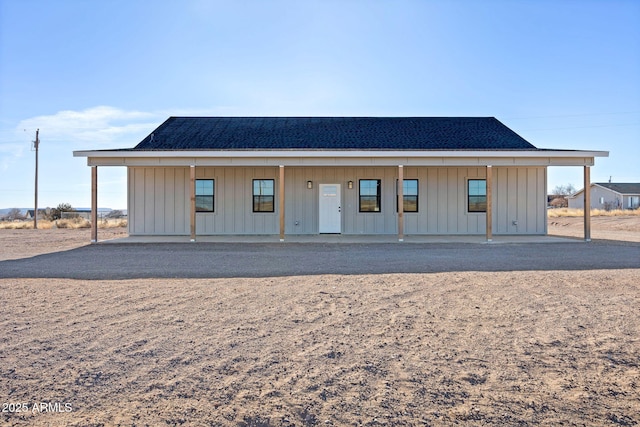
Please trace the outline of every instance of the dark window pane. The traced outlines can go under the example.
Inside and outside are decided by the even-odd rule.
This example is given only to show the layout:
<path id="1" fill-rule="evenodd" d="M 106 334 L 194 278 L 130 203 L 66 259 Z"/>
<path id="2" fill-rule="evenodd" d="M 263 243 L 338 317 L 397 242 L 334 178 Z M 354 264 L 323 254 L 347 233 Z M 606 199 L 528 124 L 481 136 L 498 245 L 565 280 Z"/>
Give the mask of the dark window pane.
<path id="1" fill-rule="evenodd" d="M 213 196 L 196 196 L 196 211 L 201 212 L 213 212 L 214 210 L 214 201 Z"/>
<path id="2" fill-rule="evenodd" d="M 404 199 L 403 210 L 405 212 L 418 212 L 418 197 L 416 196 L 404 196 L 403 199 Z"/>
<path id="3" fill-rule="evenodd" d="M 418 179 L 407 179 L 403 181 L 403 212 L 418 212 Z M 398 199 L 396 193 L 396 212 L 398 212 Z M 398 189 L 398 180 L 396 180 L 396 189 Z"/>
<path id="4" fill-rule="evenodd" d="M 253 180 L 253 212 L 274 212 L 274 180 L 270 179 L 265 180 L 261 179 L 257 180 Z"/>
<path id="5" fill-rule="evenodd" d="M 418 179 L 407 179 L 403 181 L 403 212 L 418 212 Z"/>
<path id="6" fill-rule="evenodd" d="M 274 196 L 254 196 L 253 202 L 253 212 L 274 212 Z"/>
<path id="7" fill-rule="evenodd" d="M 381 208 L 381 180 L 360 180 L 359 185 L 360 189 L 359 202 L 359 212 L 380 212 Z"/>

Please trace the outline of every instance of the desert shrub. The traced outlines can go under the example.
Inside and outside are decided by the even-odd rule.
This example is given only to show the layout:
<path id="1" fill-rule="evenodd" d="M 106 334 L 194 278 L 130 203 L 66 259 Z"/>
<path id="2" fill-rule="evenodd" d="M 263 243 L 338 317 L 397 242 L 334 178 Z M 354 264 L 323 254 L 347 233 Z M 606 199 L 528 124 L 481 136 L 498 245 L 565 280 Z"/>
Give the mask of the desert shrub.
<path id="1" fill-rule="evenodd" d="M 613 210 L 595 209 L 591 209 L 591 216 L 606 216 L 610 217 L 621 216 L 640 216 L 640 209 L 628 210 L 630 209 L 617 209 Z M 561 208 L 557 209 L 548 209 L 548 218 L 567 217 L 582 217 L 584 213 L 583 209 L 565 208 Z"/>
<path id="2" fill-rule="evenodd" d="M 551 218 L 560 217 L 564 217 L 583 216 L 583 209 L 563 208 L 559 208 L 557 209 L 549 209 L 547 212 L 547 216 Z"/>
<path id="3" fill-rule="evenodd" d="M 9 222 L 4 222 L 0 223 L 0 229 L 22 229 L 33 228 L 33 223 L 31 222 L 28 223 L 23 221 L 13 221 Z"/>
<path id="4" fill-rule="evenodd" d="M 75 217 L 77 218 L 62 219 L 55 221 L 57 228 L 67 228 L 71 229 L 86 228 L 90 228 L 91 224 L 89 220 L 83 219 L 85 218 Z"/>
<path id="5" fill-rule="evenodd" d="M 605 210 L 595 209 L 591 211 L 592 216 L 640 216 L 640 209 L 619 209 Z"/>
<path id="6" fill-rule="evenodd" d="M 11 222 L 4 222 L 0 223 L 0 229 L 33 229 L 33 221 L 15 221 Z M 38 220 L 38 229 L 51 229 L 53 225 L 52 222 L 45 220 Z"/>
<path id="7" fill-rule="evenodd" d="M 116 219 L 108 218 L 110 219 L 103 220 L 98 223 L 98 228 L 112 228 L 127 227 L 127 223 L 128 224 L 126 219 Z"/>
<path id="8" fill-rule="evenodd" d="M 50 229 L 54 228 L 69 229 L 76 229 L 91 228 L 91 221 L 78 217 L 76 218 L 61 219 L 54 221 L 42 220 L 38 220 L 38 229 Z M 0 229 L 33 229 L 33 221 L 0 221 Z M 127 227 L 127 219 L 110 219 L 108 220 L 98 222 L 98 228 L 114 228 Z"/>

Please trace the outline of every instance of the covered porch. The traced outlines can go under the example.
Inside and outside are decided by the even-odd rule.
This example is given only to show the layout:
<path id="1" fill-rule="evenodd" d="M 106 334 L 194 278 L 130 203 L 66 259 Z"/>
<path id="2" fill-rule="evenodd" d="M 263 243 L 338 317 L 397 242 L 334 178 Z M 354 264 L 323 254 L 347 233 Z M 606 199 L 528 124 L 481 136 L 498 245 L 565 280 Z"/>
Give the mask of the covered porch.
<path id="1" fill-rule="evenodd" d="M 228 241 L 232 238 L 236 241 L 249 240 L 270 241 L 273 233 L 256 236 L 233 235 L 228 233 L 223 236 L 201 235 L 196 232 L 196 177 L 200 168 L 215 167 L 249 167 L 273 168 L 278 196 L 274 201 L 276 205 L 278 241 L 321 241 L 326 238 L 335 241 L 348 241 L 355 238 L 383 241 L 435 241 L 457 239 L 466 239 L 470 242 L 493 242 L 495 238 L 493 227 L 496 188 L 493 184 L 496 169 L 504 167 L 530 167 L 565 166 L 582 167 L 585 186 L 590 182 L 590 168 L 594 163 L 594 157 L 608 155 L 604 152 L 537 150 L 530 151 L 420 152 L 320 152 L 282 151 L 249 152 L 226 151 L 213 153 L 188 151 L 178 152 L 172 151 L 148 153 L 122 150 L 109 151 L 75 152 L 75 156 L 86 156 L 91 170 L 92 230 L 90 240 L 94 243 L 98 241 L 97 220 L 98 167 L 107 166 L 148 167 L 188 167 L 189 192 L 188 207 L 189 241 Z M 484 213 L 484 235 L 457 236 L 423 235 L 407 234 L 403 209 L 403 186 L 397 187 L 397 212 L 393 213 L 397 226 L 397 233 L 364 237 L 351 235 L 325 236 L 319 234 L 301 235 L 286 232 L 287 211 L 286 206 L 289 195 L 285 190 L 288 184 L 286 171 L 291 168 L 312 167 L 366 167 L 395 168 L 397 181 L 402 182 L 407 168 L 472 167 L 483 170 L 486 181 L 486 213 Z M 591 241 L 590 215 L 588 209 L 584 215 L 584 241 Z M 501 235 L 500 242 L 523 238 L 533 242 L 536 236 L 505 236 Z M 157 236 L 179 242 L 184 236 Z M 155 236 L 130 236 L 134 239 L 155 238 Z M 589 205 L 589 193 L 585 191 L 585 205 Z"/>

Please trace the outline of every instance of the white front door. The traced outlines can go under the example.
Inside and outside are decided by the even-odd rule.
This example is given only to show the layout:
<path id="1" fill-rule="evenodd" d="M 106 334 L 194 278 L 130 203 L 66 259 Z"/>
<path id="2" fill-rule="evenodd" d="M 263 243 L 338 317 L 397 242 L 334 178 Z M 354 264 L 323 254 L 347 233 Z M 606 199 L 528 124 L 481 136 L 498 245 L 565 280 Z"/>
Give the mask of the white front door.
<path id="1" fill-rule="evenodd" d="M 341 203 L 340 184 L 319 184 L 319 233 L 341 233 Z"/>

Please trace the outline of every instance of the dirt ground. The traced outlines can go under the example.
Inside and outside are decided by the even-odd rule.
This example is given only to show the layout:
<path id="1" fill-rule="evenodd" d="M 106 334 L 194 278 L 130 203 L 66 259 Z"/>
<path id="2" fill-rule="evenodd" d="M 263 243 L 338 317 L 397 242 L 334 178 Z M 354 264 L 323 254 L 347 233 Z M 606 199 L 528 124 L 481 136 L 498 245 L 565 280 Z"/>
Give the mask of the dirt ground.
<path id="1" fill-rule="evenodd" d="M 640 265 L 637 269 L 489 272 L 472 271 L 423 274 L 322 275 L 257 278 L 98 280 L 45 279 L 0 279 L 3 298 L 0 313 L 0 424 L 14 426 L 317 426 L 329 425 L 524 426 L 632 426 L 640 424 Z M 0 259 L 23 258 L 87 245 L 88 230 L 0 230 Z M 628 237 L 640 234 L 640 227 L 621 225 L 619 220 L 606 226 Z M 115 237 L 124 230 L 101 230 L 101 238 Z M 582 225 L 549 225 L 565 231 Z M 594 238 L 605 226 L 594 223 Z"/>
<path id="2" fill-rule="evenodd" d="M 591 225 L 592 229 L 591 234 L 593 239 L 615 240 L 622 241 L 640 242 L 640 216 L 621 216 L 615 217 L 599 216 L 591 218 Z M 576 237 L 584 238 L 584 222 L 582 217 L 559 217 L 559 218 L 548 218 L 548 234 L 552 235 Z"/>

